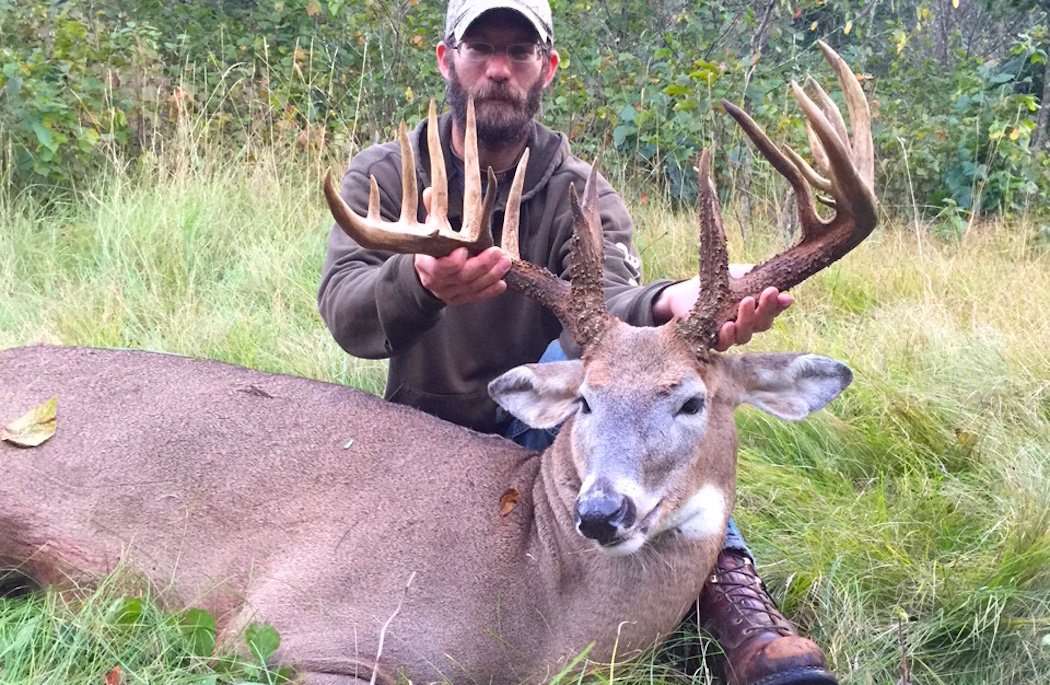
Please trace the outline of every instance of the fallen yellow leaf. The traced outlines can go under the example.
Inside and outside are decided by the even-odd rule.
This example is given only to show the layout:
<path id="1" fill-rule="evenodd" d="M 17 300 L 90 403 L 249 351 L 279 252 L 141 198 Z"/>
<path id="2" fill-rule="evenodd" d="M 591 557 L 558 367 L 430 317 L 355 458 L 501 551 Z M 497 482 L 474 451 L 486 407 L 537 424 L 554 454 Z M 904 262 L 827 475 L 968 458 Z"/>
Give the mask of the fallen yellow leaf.
<path id="1" fill-rule="evenodd" d="M 520 498 L 520 494 L 518 490 L 512 487 L 506 490 L 500 498 L 500 517 L 507 517 L 514 509 L 518 503 Z"/>
<path id="2" fill-rule="evenodd" d="M 57 396 L 32 408 L 25 414 L 4 426 L 0 431 L 0 439 L 22 447 L 33 447 L 38 446 L 54 435 L 56 431 L 57 419 Z"/>

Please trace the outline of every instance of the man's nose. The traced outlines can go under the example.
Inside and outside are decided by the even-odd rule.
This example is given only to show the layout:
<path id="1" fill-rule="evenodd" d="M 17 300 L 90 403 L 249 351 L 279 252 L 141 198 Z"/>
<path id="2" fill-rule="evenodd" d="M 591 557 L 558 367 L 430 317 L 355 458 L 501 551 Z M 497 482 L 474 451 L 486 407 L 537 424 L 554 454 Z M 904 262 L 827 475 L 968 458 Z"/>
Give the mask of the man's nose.
<path id="1" fill-rule="evenodd" d="M 486 75 L 489 79 L 501 81 L 509 79 L 511 75 L 512 68 L 512 64 L 508 56 L 505 51 L 498 51 L 488 57 L 486 61 Z"/>

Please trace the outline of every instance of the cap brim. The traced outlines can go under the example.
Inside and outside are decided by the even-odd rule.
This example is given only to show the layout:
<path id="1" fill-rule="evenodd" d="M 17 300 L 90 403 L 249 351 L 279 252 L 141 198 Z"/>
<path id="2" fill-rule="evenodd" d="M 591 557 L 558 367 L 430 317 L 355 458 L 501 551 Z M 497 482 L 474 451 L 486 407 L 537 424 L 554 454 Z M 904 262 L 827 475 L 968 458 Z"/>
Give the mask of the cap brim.
<path id="1" fill-rule="evenodd" d="M 519 4 L 511 2 L 492 2 L 480 7 L 476 7 L 468 11 L 457 23 L 457 27 L 454 31 L 454 37 L 457 42 L 461 41 L 463 36 L 472 23 L 485 13 L 497 9 L 511 9 L 528 19 L 538 34 L 541 42 L 550 43 L 550 33 L 545 27 L 543 21 L 527 8 L 523 7 Z"/>

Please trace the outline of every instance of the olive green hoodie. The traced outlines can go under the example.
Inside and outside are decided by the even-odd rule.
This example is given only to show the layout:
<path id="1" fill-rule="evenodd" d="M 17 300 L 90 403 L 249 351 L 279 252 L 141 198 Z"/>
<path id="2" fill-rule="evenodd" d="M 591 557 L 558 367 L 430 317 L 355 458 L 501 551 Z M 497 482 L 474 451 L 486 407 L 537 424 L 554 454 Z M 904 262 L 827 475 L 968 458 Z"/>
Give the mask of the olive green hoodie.
<path id="1" fill-rule="evenodd" d="M 546 308 L 511 291 L 485 302 L 447 306 L 422 286 L 413 267 L 413 256 L 363 248 L 336 226 L 332 226 L 318 299 L 320 313 L 338 343 L 350 354 L 366 358 L 391 358 L 385 397 L 482 432 L 498 431 L 504 418 L 486 392 L 489 381 L 518 364 L 536 362 L 550 341 L 562 334 L 561 324 Z M 567 279 L 572 222 L 569 195 L 570 183 L 581 193 L 591 166 L 572 155 L 564 136 L 534 122 L 527 144 L 530 152 L 521 205 L 519 240 L 521 257 Z M 638 255 L 632 243 L 632 222 L 620 196 L 599 175 L 598 194 L 605 241 L 605 295 L 611 312 L 634 325 L 654 325 L 651 305 L 668 280 L 641 287 Z M 401 165 L 399 144 L 395 142 L 372 146 L 354 157 L 342 180 L 341 195 L 357 213 L 367 213 L 370 175 L 374 175 L 380 188 L 382 218 L 396 221 L 401 207 Z M 438 122 L 449 181 L 449 220 L 457 229 L 462 221 L 463 162 L 451 152 L 451 115 L 445 114 Z M 498 244 L 511 171 L 501 175 L 492 226 Z M 416 160 L 429 160 L 425 121 L 409 135 Z M 416 164 L 419 189 L 430 185 L 428 164 Z M 426 218 L 421 200 L 417 218 Z"/>

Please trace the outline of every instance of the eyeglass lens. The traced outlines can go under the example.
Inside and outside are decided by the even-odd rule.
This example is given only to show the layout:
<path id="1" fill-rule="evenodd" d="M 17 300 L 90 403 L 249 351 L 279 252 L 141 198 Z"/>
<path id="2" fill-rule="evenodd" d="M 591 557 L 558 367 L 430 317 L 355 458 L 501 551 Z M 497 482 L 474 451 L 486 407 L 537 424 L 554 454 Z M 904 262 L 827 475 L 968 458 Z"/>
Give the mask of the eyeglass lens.
<path id="1" fill-rule="evenodd" d="M 538 56 L 539 45 L 533 42 L 529 43 L 515 43 L 499 48 L 489 43 L 478 41 L 465 41 L 456 47 L 462 47 L 466 58 L 476 61 L 486 60 L 499 52 L 505 52 L 510 60 L 517 62 L 526 62 L 534 60 Z"/>

